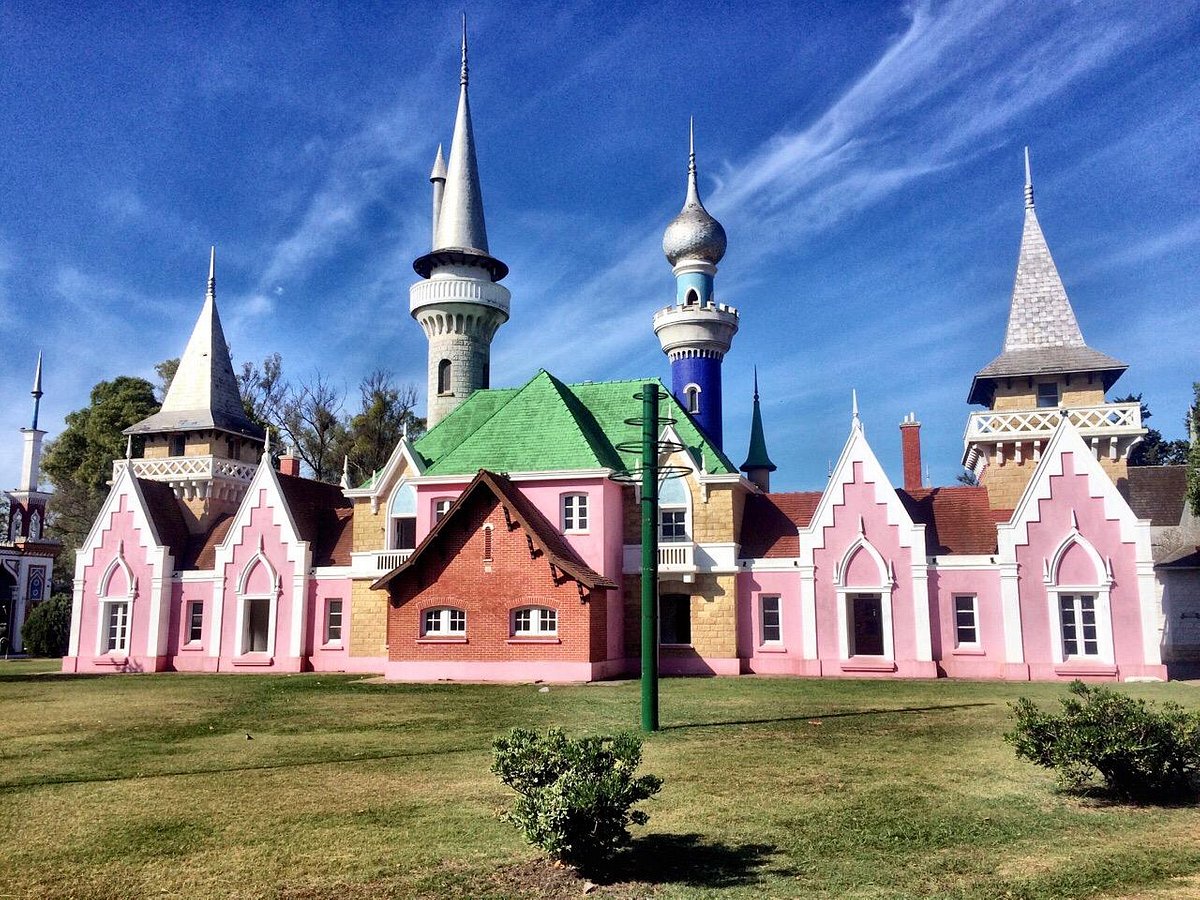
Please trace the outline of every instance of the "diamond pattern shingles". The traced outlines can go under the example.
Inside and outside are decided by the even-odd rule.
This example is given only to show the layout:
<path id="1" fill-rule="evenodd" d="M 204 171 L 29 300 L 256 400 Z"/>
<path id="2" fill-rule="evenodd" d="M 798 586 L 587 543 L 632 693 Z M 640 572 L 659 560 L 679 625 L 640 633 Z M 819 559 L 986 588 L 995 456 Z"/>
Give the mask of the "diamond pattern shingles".
<path id="1" fill-rule="evenodd" d="M 1035 210 L 1031 206 L 1026 209 L 1023 232 L 1004 347 L 1005 351 L 1024 350 L 1045 347 L 1084 347 L 1085 343 L 1062 282 L 1037 219 Z"/>

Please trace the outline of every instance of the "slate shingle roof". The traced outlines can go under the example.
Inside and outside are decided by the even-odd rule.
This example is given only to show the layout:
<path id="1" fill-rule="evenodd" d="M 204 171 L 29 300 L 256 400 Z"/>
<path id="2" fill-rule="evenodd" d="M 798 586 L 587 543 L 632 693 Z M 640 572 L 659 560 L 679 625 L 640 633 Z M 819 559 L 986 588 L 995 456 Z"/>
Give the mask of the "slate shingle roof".
<path id="1" fill-rule="evenodd" d="M 1137 518 L 1150 520 L 1153 527 L 1173 527 L 1181 525 L 1186 501 L 1187 479 L 1187 466 L 1132 466 L 1128 468 L 1127 478 L 1117 486 Z"/>

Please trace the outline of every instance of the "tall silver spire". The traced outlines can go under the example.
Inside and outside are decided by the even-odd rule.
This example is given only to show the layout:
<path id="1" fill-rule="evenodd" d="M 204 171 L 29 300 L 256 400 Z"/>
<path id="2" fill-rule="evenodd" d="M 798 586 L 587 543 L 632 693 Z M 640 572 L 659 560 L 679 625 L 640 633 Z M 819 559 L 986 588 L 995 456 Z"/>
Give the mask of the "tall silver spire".
<path id="1" fill-rule="evenodd" d="M 727 247 L 727 240 L 724 228 L 705 208 L 699 195 L 694 140 L 694 122 L 689 120 L 689 150 L 687 194 L 683 208 L 665 230 L 662 244 L 664 253 L 673 267 L 682 260 L 698 260 L 716 265 L 723 257 Z"/>
<path id="2" fill-rule="evenodd" d="M 31 393 L 34 400 L 31 430 L 38 430 L 38 424 L 40 404 L 40 400 L 43 395 L 42 384 L 42 352 L 39 350 L 33 386 Z"/>
<path id="3" fill-rule="evenodd" d="M 488 246 L 481 189 L 478 172 L 468 95 L 468 53 L 465 16 L 464 15 L 461 54 L 460 97 L 446 174 L 445 188 L 434 241 L 434 250 L 461 249 L 481 255 L 488 255 Z"/>

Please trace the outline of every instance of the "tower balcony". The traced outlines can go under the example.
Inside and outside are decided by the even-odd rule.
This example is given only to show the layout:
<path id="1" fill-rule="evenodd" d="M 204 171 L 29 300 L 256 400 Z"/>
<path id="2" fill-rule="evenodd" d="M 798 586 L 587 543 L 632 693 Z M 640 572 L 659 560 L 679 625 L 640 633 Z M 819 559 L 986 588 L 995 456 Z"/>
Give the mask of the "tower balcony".
<path id="1" fill-rule="evenodd" d="M 501 322 L 508 320 L 511 294 L 507 288 L 494 282 L 479 278 L 455 275 L 447 277 L 441 276 L 418 282 L 410 286 L 410 313 L 419 319 L 428 307 L 443 306 L 486 307 L 502 315 Z M 479 315 L 479 310 L 460 309 L 452 312 Z"/>
<path id="2" fill-rule="evenodd" d="M 1093 406 L 1012 410 L 993 410 L 971 413 L 964 436 L 963 466 L 977 471 L 993 456 L 1003 459 L 1007 451 L 1019 462 L 1029 444 L 1034 461 L 1040 459 L 1040 452 L 1065 416 L 1100 458 L 1107 455 L 1112 461 L 1123 458 L 1144 433 L 1138 403 L 1115 403 Z"/>
<path id="3" fill-rule="evenodd" d="M 653 327 L 663 349 L 671 360 L 684 355 L 710 355 L 720 359 L 728 352 L 738 328 L 739 313 L 736 308 L 721 303 L 711 302 L 668 306 L 656 312 L 653 318 Z"/>
<path id="4" fill-rule="evenodd" d="M 258 467 L 258 463 L 209 456 L 200 456 L 124 459 L 115 460 L 113 464 L 113 481 L 117 478 L 122 467 L 128 465 L 136 478 L 168 483 L 180 499 L 219 497 L 236 500 L 243 496 Z"/>

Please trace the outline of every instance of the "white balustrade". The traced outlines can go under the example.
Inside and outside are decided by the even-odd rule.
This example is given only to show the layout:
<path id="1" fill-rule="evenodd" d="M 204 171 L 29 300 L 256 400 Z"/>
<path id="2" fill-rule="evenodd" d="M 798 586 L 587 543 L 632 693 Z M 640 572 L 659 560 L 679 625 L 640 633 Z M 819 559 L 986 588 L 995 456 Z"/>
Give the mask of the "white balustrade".
<path id="1" fill-rule="evenodd" d="M 1105 438 L 1140 434 L 1142 428 L 1139 403 L 1126 403 L 1084 407 L 1002 411 L 996 410 L 972 413 L 969 417 L 965 437 L 965 442 L 1000 442 L 1048 438 L 1059 424 L 1064 414 L 1085 438 Z"/>
<path id="2" fill-rule="evenodd" d="M 159 457 L 115 460 L 113 464 L 113 478 L 116 479 L 122 466 L 129 464 L 135 477 L 158 481 L 184 482 L 210 480 L 215 478 L 245 484 L 249 484 L 257 469 L 258 463 L 217 458 L 210 456 L 185 456 L 181 457 Z"/>

